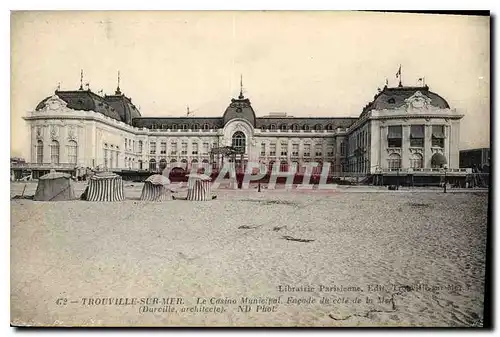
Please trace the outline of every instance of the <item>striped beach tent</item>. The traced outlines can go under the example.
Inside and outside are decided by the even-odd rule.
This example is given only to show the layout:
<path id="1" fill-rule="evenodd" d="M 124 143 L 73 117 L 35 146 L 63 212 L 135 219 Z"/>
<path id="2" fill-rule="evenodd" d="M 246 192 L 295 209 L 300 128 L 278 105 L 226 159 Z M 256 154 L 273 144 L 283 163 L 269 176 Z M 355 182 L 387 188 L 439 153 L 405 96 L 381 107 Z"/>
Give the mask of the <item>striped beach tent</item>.
<path id="1" fill-rule="evenodd" d="M 91 201 L 107 201 L 105 202 L 121 201 L 125 199 L 124 194 L 123 182 L 121 176 L 110 172 L 103 172 L 93 175 L 89 180 L 89 184 L 86 191 L 86 200 Z"/>
<path id="2" fill-rule="evenodd" d="M 70 174 L 59 172 L 54 171 L 56 170 L 51 170 L 51 172 L 39 178 L 37 188 L 33 200 L 38 201 L 58 201 L 71 200 L 75 199 L 74 191 Z"/>
<path id="3" fill-rule="evenodd" d="M 159 174 L 154 174 L 147 178 L 144 183 L 140 200 L 149 201 L 157 201 L 172 200 L 171 190 L 169 189 L 170 181 L 167 177 Z"/>
<path id="4" fill-rule="evenodd" d="M 190 174 L 186 176 L 189 177 L 188 183 L 188 187 L 187 200 L 196 201 L 207 201 L 213 199 L 211 191 L 211 178 L 204 174 Z"/>

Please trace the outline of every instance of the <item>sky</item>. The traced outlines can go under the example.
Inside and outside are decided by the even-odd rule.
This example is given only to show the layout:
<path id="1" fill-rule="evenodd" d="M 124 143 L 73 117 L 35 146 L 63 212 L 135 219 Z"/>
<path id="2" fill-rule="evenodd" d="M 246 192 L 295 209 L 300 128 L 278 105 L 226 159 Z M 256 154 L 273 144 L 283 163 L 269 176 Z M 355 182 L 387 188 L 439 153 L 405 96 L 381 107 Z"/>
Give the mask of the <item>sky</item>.
<path id="1" fill-rule="evenodd" d="M 388 79 L 390 87 L 397 85 L 396 73 L 401 63 L 403 84 L 409 86 L 417 85 L 417 79 L 423 76 L 430 90 L 444 97 L 452 107 L 465 116 L 461 123 L 461 149 L 488 147 L 490 140 L 490 28 L 489 17 L 419 14 L 324 11 L 208 11 L 76 12 L 41 12 L 13 12 L 11 16 L 11 156 L 29 157 L 29 133 L 26 122 L 22 118 L 44 98 L 53 94 L 59 82 L 62 90 L 77 90 L 80 84 L 80 70 L 84 71 L 84 81 L 95 92 L 113 93 L 117 85 L 117 71 L 121 74 L 120 88 L 140 109 L 142 116 L 185 116 L 187 105 L 196 116 L 221 116 L 232 98 L 238 96 L 241 74 L 245 96 L 249 97 L 258 117 L 274 112 L 284 112 L 294 116 L 309 116 L 356 117 Z"/>

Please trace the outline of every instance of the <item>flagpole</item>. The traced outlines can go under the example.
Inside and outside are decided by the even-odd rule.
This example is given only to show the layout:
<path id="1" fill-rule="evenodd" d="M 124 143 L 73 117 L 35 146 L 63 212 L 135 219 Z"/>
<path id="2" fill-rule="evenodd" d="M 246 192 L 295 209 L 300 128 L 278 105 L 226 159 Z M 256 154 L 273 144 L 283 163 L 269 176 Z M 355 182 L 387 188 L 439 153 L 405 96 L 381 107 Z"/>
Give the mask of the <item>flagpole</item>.
<path id="1" fill-rule="evenodd" d="M 402 87 L 402 68 L 400 63 L 400 67 L 399 70 L 400 68 L 399 75 L 399 87 Z"/>

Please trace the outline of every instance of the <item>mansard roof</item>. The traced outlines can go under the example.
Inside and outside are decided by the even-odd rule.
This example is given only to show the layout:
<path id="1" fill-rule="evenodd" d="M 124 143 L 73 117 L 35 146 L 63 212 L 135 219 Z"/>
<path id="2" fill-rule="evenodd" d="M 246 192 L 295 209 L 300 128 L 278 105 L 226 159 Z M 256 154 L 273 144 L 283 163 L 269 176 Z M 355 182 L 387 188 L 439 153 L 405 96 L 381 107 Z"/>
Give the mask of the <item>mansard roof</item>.
<path id="1" fill-rule="evenodd" d="M 139 128 L 171 129 L 179 129 L 183 125 L 187 125 L 186 129 L 195 129 L 197 125 L 199 128 L 203 128 L 204 124 L 208 124 L 208 129 L 213 129 L 222 128 L 224 125 L 222 117 L 187 117 L 138 117 L 133 119 L 132 125 Z M 171 126 L 175 125 L 175 127 Z"/>
<path id="2" fill-rule="evenodd" d="M 104 99 L 109 105 L 115 109 L 119 115 L 121 120 L 127 124 L 131 125 L 134 118 L 141 117 L 139 110 L 137 108 L 132 102 L 131 98 L 127 97 L 118 90 L 114 95 L 105 95 Z"/>
<path id="3" fill-rule="evenodd" d="M 450 107 L 447 101 L 439 95 L 430 91 L 427 85 L 421 87 L 407 87 L 403 86 L 399 87 L 389 87 L 385 86 L 378 94 L 374 96 L 374 100 L 366 105 L 363 109 L 362 114 L 368 111 L 373 110 L 395 109 L 400 107 L 405 104 L 405 100 L 411 97 L 418 91 L 431 99 L 430 105 L 440 108 L 445 109 Z"/>
<path id="4" fill-rule="evenodd" d="M 67 107 L 74 110 L 93 111 L 101 113 L 106 116 L 121 121 L 121 117 L 114 107 L 113 107 L 102 97 L 89 90 L 60 91 L 59 91 L 57 89 L 54 94 L 67 103 Z M 37 105 L 36 110 L 41 110 L 45 107 L 45 103 L 53 96 L 49 96 L 43 100 Z"/>

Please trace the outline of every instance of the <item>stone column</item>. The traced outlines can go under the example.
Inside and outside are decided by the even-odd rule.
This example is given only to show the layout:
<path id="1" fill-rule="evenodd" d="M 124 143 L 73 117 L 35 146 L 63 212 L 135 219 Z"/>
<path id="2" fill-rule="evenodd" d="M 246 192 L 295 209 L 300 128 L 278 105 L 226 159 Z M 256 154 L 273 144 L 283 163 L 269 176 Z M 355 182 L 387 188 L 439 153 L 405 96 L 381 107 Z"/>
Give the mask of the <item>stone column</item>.
<path id="1" fill-rule="evenodd" d="M 409 149 L 410 145 L 410 126 L 408 125 L 402 125 L 402 139 L 401 160 L 401 169 L 405 169 L 410 167 Z"/>
<path id="2" fill-rule="evenodd" d="M 43 163 L 47 163 L 47 164 L 51 162 L 51 156 L 50 145 L 51 143 L 50 130 L 48 125 L 44 125 L 43 128 Z"/>
<path id="3" fill-rule="evenodd" d="M 431 166 L 431 161 L 432 153 L 431 149 L 432 141 L 432 126 L 428 124 L 425 125 L 424 146 L 424 153 L 423 158 L 424 161 L 423 166 L 425 168 L 430 168 Z"/>
<path id="4" fill-rule="evenodd" d="M 379 164 L 382 169 L 386 169 L 388 168 L 387 157 L 387 143 L 388 129 L 387 125 L 380 125 L 380 129 L 379 156 Z"/>
<path id="5" fill-rule="evenodd" d="M 443 148 L 444 155 L 446 159 L 448 168 L 451 168 L 450 145 L 451 137 L 450 126 L 448 125 L 444 125 L 444 150 Z"/>

